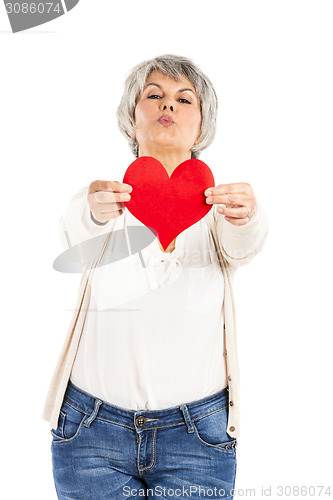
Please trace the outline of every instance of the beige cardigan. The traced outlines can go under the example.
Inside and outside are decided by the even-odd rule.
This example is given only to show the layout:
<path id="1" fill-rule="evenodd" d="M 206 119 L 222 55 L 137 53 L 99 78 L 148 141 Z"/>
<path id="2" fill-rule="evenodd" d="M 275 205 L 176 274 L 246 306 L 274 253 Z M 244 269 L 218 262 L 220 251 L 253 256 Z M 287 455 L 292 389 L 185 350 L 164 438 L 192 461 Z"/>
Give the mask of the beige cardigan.
<path id="1" fill-rule="evenodd" d="M 232 437 L 238 437 L 240 433 L 240 388 L 236 330 L 235 307 L 232 288 L 236 269 L 241 265 L 247 264 L 262 248 L 268 232 L 268 221 L 256 195 L 256 210 L 254 216 L 246 225 L 236 226 L 225 220 L 224 216 L 218 213 L 216 203 L 205 217 L 212 234 L 224 277 L 225 292 L 224 297 L 224 322 L 225 347 L 224 358 L 226 363 L 229 392 L 229 415 L 227 432 Z M 92 221 L 89 206 L 87 201 L 88 187 L 84 187 L 70 200 L 66 212 L 61 218 L 59 224 L 59 236 L 65 249 L 97 236 L 105 235 L 101 249 L 88 266 L 83 266 L 83 272 L 79 287 L 76 306 L 49 388 L 42 415 L 43 419 L 49 421 L 51 428 L 56 429 L 61 406 L 78 347 L 90 300 L 91 283 L 95 267 L 101 257 L 111 235 L 116 219 L 110 221 L 104 225 L 99 225 Z"/>

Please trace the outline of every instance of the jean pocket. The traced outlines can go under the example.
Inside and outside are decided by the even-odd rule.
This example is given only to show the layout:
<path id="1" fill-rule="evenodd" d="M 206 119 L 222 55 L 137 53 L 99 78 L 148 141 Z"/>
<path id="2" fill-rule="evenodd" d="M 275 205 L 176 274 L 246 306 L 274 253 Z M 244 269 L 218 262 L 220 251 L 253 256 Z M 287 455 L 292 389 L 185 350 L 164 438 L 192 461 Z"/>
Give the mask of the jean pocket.
<path id="1" fill-rule="evenodd" d="M 79 434 L 87 415 L 81 411 L 75 408 L 66 401 L 64 401 L 60 410 L 58 422 L 58 425 L 56 429 L 51 429 L 51 432 L 53 439 L 52 443 L 59 443 L 72 441 L 77 438 Z"/>
<path id="2" fill-rule="evenodd" d="M 227 454 L 231 454 L 236 458 L 236 453 L 237 439 L 229 436 L 227 432 L 228 414 L 228 406 L 224 406 L 220 408 L 195 419 L 192 421 L 194 425 L 196 435 L 199 441 L 204 445 L 219 449 Z"/>

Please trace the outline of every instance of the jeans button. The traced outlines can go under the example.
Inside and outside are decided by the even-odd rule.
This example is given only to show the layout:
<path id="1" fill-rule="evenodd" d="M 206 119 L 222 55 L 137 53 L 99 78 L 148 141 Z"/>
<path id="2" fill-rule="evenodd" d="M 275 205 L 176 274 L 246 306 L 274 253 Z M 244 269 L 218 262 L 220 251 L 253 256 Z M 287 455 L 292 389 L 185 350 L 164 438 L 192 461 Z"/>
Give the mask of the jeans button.
<path id="1" fill-rule="evenodd" d="M 144 416 L 140 416 L 136 418 L 136 424 L 138 427 L 142 427 L 144 426 L 146 422 L 146 418 Z"/>

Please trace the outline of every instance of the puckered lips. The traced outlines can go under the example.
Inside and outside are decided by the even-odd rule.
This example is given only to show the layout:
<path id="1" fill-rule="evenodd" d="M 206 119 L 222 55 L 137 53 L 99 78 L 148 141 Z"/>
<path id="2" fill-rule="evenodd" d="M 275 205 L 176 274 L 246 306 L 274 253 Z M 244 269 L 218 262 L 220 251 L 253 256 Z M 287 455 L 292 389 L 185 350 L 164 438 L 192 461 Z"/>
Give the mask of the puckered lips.
<path id="1" fill-rule="evenodd" d="M 158 120 L 159 123 L 164 126 L 170 126 L 175 123 L 174 122 L 171 116 L 167 115 L 162 115 Z"/>

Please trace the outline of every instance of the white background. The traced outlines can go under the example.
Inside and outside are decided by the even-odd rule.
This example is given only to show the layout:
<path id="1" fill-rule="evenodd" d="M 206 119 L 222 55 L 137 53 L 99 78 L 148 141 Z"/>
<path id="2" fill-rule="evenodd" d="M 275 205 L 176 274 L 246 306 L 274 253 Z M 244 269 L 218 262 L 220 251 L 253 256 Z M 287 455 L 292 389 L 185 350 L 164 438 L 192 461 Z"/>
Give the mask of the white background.
<path id="1" fill-rule="evenodd" d="M 247 487 L 255 490 L 255 498 L 262 497 L 261 487 L 272 488 L 272 498 L 277 487 L 330 485 L 332 466 L 332 289 L 332 124 L 333 108 L 332 87 L 333 7 L 330 1 L 283 0 L 275 1 L 138 1 L 82 0 L 71 12 L 45 25 L 12 35 L 4 6 L 0 5 L 1 80 L 0 88 L 2 271 L 1 427 L 2 483 L 6 499 L 57 499 L 52 478 L 49 425 L 40 417 L 50 380 L 63 343 L 75 303 L 80 275 L 56 273 L 51 264 L 61 250 L 56 225 L 70 198 L 80 188 L 97 179 L 120 180 L 133 158 L 126 142 L 118 130 L 115 115 L 126 74 L 138 62 L 167 52 L 191 57 L 213 82 L 219 97 L 218 131 L 213 145 L 200 156 L 213 170 L 216 183 L 249 182 L 260 198 L 271 227 L 265 247 L 252 263 L 239 269 L 235 284 L 241 388 L 241 434 L 237 451 L 238 460 L 236 486 L 241 497 Z"/>

